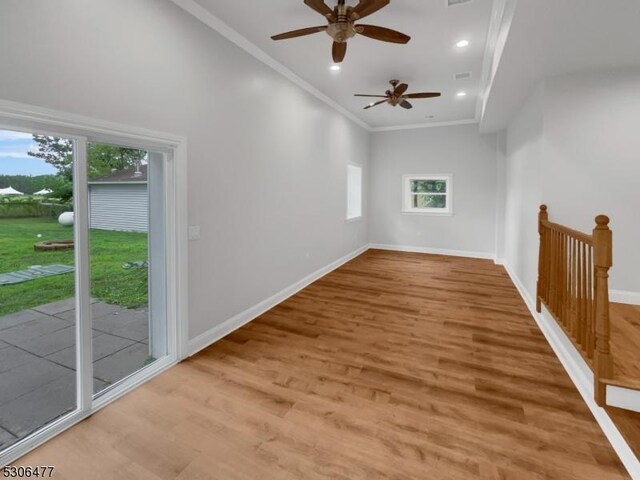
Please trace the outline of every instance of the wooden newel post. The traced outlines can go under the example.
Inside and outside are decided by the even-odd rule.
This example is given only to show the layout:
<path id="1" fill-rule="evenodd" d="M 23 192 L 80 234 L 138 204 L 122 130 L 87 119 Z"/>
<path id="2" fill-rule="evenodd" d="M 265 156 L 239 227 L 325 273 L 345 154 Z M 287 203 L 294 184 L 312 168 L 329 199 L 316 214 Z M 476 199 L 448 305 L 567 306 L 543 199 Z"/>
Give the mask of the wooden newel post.
<path id="1" fill-rule="evenodd" d="M 595 320 L 596 348 L 594 359 L 595 400 L 599 406 L 604 406 L 606 402 L 606 384 L 600 380 L 613 377 L 613 362 L 610 347 L 610 324 L 608 272 L 612 264 L 612 232 L 608 226 L 610 221 L 607 216 L 601 215 L 596 218 L 596 227 L 593 232 L 595 278 L 594 280 L 595 290 L 596 316 Z"/>
<path id="2" fill-rule="evenodd" d="M 548 213 L 546 204 L 540 206 L 539 214 L 538 231 L 540 239 L 539 254 L 538 273 L 536 299 L 536 309 L 539 314 L 542 310 L 541 306 L 542 286 L 543 281 L 549 281 L 546 278 L 547 272 L 544 272 L 544 268 L 546 264 L 546 256 L 548 253 L 546 252 L 544 235 L 545 229 L 544 222 L 548 222 Z"/>

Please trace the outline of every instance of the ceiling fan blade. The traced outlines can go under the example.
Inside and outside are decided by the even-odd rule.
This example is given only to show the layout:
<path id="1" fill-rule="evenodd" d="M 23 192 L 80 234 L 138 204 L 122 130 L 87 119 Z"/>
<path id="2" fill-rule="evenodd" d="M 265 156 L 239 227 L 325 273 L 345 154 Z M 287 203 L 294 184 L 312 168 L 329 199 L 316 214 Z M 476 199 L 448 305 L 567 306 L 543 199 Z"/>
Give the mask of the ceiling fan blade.
<path id="1" fill-rule="evenodd" d="M 387 102 L 387 100 L 383 100 L 369 105 L 363 108 L 366 110 L 379 105 Z"/>
<path id="2" fill-rule="evenodd" d="M 413 99 L 431 98 L 440 97 L 441 93 L 432 92 L 428 93 L 424 92 L 426 93 L 418 93 L 408 94 L 403 96 L 404 98 Z"/>
<path id="3" fill-rule="evenodd" d="M 272 40 L 280 40 L 293 38 L 313 34 L 324 31 L 328 28 L 325 26 L 319 26 L 317 27 L 311 27 L 297 30 L 276 35 L 272 36 Z"/>
<path id="4" fill-rule="evenodd" d="M 404 101 L 400 103 L 400 106 L 406 109 L 412 109 L 413 107 L 411 103 L 406 100 L 404 100 Z"/>
<path id="5" fill-rule="evenodd" d="M 387 98 L 387 96 L 383 95 L 376 95 L 358 94 L 354 94 L 354 96 L 359 97 L 363 97 L 380 98 Z"/>
<path id="6" fill-rule="evenodd" d="M 383 27 L 368 25 L 356 25 L 356 32 L 362 35 L 378 40 L 392 43 L 405 44 L 410 41 L 411 37 L 402 33 Z"/>
<path id="7" fill-rule="evenodd" d="M 326 17 L 331 16 L 329 17 L 334 17 L 334 11 L 328 6 L 326 4 L 323 0 L 304 0 L 305 4 L 317 12 Z"/>
<path id="8" fill-rule="evenodd" d="M 365 17 L 371 15 L 389 4 L 391 0 L 360 0 L 359 4 L 353 9 L 352 14 L 352 19 L 357 20 Z"/>
<path id="9" fill-rule="evenodd" d="M 345 41 L 344 43 L 334 42 L 332 52 L 333 59 L 335 63 L 341 63 L 344 59 L 346 55 L 347 49 L 347 44 Z"/>
<path id="10" fill-rule="evenodd" d="M 398 96 L 402 96 L 407 90 L 409 86 L 405 83 L 400 83 L 402 84 L 397 85 L 395 89 L 394 94 Z"/>

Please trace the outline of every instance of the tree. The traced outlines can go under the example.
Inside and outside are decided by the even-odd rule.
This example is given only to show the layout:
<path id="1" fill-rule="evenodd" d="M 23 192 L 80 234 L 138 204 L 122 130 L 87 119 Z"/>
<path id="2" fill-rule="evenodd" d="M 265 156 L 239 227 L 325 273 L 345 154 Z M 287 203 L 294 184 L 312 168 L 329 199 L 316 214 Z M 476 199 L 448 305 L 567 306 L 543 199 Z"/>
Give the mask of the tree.
<path id="1" fill-rule="evenodd" d="M 92 144 L 88 144 L 88 162 L 89 170 L 88 175 L 93 178 L 107 175 L 111 173 L 114 169 L 120 171 L 132 169 L 139 165 L 145 158 L 148 152 L 144 151 L 102 144 Z"/>
<path id="2" fill-rule="evenodd" d="M 0 188 L 5 188 L 11 186 L 17 190 L 28 195 L 32 195 L 36 192 L 46 189 L 55 190 L 60 187 L 61 187 L 63 182 L 69 182 L 61 176 L 55 175 L 41 175 L 37 176 L 17 175 L 0 175 Z"/>
<path id="3" fill-rule="evenodd" d="M 38 135 L 33 135 L 33 141 L 36 143 L 38 152 L 28 152 L 29 156 L 40 158 L 57 169 L 59 175 L 65 176 L 68 180 L 72 180 L 73 145 L 71 141 L 57 137 L 42 136 Z"/>
<path id="4" fill-rule="evenodd" d="M 120 171 L 135 168 L 147 155 L 146 151 L 96 143 L 89 143 L 87 148 L 88 164 L 88 177 L 93 178 L 108 175 L 115 169 Z M 73 176 L 73 144 L 70 140 L 57 137 L 34 135 L 33 139 L 37 146 L 37 152 L 28 152 L 29 156 L 40 158 L 57 169 L 59 174 L 71 181 Z"/>

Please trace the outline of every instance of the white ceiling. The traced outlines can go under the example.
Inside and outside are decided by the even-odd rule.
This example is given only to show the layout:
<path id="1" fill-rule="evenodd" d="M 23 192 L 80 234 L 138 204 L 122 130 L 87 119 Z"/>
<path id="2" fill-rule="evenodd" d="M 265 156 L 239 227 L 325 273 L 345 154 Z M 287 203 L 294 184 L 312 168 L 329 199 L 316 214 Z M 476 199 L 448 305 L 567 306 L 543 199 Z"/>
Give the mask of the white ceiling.
<path id="1" fill-rule="evenodd" d="M 396 29 L 413 37 L 407 45 L 390 44 L 359 36 L 350 40 L 348 53 L 339 73 L 330 72 L 332 39 L 324 33 L 276 42 L 269 39 L 272 35 L 300 28 L 326 24 L 324 18 L 306 6 L 302 0 L 195 0 L 199 5 L 324 94 L 345 108 L 371 127 L 392 127 L 431 123 L 459 122 L 476 118 L 476 108 L 493 0 L 473 0 L 467 4 L 447 8 L 447 0 L 394 0 L 386 7 L 361 22 Z M 409 110 L 384 105 L 365 111 L 368 100 L 354 97 L 353 93 L 382 94 L 389 87 L 388 81 L 395 78 L 410 84 L 409 92 L 436 91 L 442 92 L 442 98 L 412 101 L 415 109 Z M 470 80 L 455 81 L 454 75 L 460 72 L 473 72 Z M 470 40 L 470 46 L 463 49 L 456 48 L 455 44 L 462 39 Z M 456 96 L 457 91 L 465 91 L 469 94 L 462 99 Z M 348 4 L 355 5 L 358 0 L 347 0 Z M 327 4 L 334 5 L 336 0 L 327 0 Z"/>
<path id="2" fill-rule="evenodd" d="M 509 31 L 488 98 L 481 126 L 483 131 L 495 131 L 505 128 L 533 89 L 545 78 L 581 71 L 640 66 L 640 0 L 518 0 L 509 26 Z"/>

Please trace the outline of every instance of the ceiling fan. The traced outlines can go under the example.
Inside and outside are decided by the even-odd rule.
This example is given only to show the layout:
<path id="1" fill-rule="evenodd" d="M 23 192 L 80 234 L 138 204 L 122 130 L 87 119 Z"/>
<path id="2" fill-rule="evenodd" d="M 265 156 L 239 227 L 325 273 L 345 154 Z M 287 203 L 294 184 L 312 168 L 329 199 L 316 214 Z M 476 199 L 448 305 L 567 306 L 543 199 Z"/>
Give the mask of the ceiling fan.
<path id="1" fill-rule="evenodd" d="M 368 109 L 383 103 L 387 103 L 395 107 L 399 105 L 406 109 L 410 109 L 414 107 L 407 99 L 419 99 L 440 97 L 441 93 L 434 92 L 414 93 L 408 94 L 404 93 L 408 90 L 408 85 L 397 80 L 391 80 L 390 83 L 394 90 L 387 90 L 384 95 L 355 94 L 355 96 L 360 97 L 383 98 L 383 100 L 371 103 L 363 109 Z"/>
<path id="2" fill-rule="evenodd" d="M 411 37 L 399 32 L 386 28 L 377 26 L 360 24 L 356 25 L 355 22 L 376 12 L 388 5 L 391 0 L 362 0 L 354 7 L 345 4 L 345 0 L 338 0 L 336 6 L 332 9 L 322 0 L 304 0 L 305 4 L 325 17 L 329 25 L 306 28 L 272 36 L 272 40 L 281 40 L 304 36 L 325 31 L 334 40 L 332 54 L 335 63 L 341 63 L 345 58 L 348 40 L 358 34 L 381 41 L 402 44 L 408 43 Z"/>

